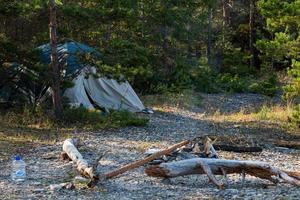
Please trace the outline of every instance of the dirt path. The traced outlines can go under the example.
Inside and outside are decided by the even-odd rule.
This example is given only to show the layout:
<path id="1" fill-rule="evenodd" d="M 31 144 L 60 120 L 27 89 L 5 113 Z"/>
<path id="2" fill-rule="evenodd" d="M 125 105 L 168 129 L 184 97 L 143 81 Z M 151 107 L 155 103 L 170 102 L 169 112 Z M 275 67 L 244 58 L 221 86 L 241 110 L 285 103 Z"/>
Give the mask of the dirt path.
<path id="1" fill-rule="evenodd" d="M 19 185 L 12 184 L 9 178 L 9 161 L 3 157 L 13 154 L 15 149 L 5 150 L 1 147 L 0 160 L 1 167 L 0 176 L 0 199 L 299 199 L 300 189 L 282 183 L 277 186 L 272 186 L 266 181 L 247 176 L 243 186 L 241 182 L 241 176 L 235 175 L 229 176 L 229 183 L 226 190 L 218 190 L 213 184 L 208 182 L 206 176 L 192 176 L 176 178 L 169 181 L 162 181 L 158 179 L 147 177 L 143 172 L 143 168 L 132 171 L 114 179 L 103 182 L 96 188 L 90 189 L 65 190 L 58 192 L 52 192 L 47 188 L 51 184 L 71 181 L 76 174 L 71 163 L 61 161 L 56 158 L 61 151 L 62 142 L 58 142 L 54 145 L 41 145 L 31 146 L 23 157 L 27 163 L 28 181 Z M 108 151 L 107 155 L 102 159 L 98 168 L 99 172 L 104 172 L 143 157 L 143 151 L 151 147 L 157 147 L 162 148 L 184 139 L 188 139 L 203 135 L 212 134 L 232 135 L 234 137 L 242 137 L 260 144 L 265 143 L 259 138 L 265 138 L 269 136 L 278 136 L 286 135 L 285 131 L 276 125 L 266 125 L 253 126 L 258 122 L 248 123 L 241 122 L 237 123 L 213 121 L 207 116 L 216 110 L 222 110 L 224 105 L 224 113 L 237 112 L 246 105 L 252 110 L 270 100 L 261 96 L 246 95 L 240 96 L 224 96 L 207 95 L 202 102 L 202 106 L 197 106 L 190 109 L 185 109 L 169 106 L 162 108 L 150 117 L 150 124 L 145 127 L 129 127 L 117 130 L 103 130 L 96 133 L 80 133 L 75 136 L 82 138 L 84 143 L 80 150 L 86 158 L 92 159 L 104 151 Z M 246 159 L 265 161 L 283 169 L 300 171 L 300 151 L 277 149 L 268 144 L 262 153 L 243 154 L 219 152 L 222 158 L 247 160 Z M 249 102 L 254 106 L 249 107 Z"/>

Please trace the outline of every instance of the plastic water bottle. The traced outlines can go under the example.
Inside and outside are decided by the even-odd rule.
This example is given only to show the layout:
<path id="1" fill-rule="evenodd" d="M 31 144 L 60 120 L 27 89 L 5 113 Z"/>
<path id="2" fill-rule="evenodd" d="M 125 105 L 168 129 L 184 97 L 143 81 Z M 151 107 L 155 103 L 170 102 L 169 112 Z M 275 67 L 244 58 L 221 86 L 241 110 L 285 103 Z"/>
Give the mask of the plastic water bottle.
<path id="1" fill-rule="evenodd" d="M 11 176 L 12 180 L 18 182 L 25 181 L 26 177 L 26 168 L 25 170 L 26 165 L 25 163 L 20 156 L 15 156 L 15 157 L 12 163 L 12 169 Z"/>

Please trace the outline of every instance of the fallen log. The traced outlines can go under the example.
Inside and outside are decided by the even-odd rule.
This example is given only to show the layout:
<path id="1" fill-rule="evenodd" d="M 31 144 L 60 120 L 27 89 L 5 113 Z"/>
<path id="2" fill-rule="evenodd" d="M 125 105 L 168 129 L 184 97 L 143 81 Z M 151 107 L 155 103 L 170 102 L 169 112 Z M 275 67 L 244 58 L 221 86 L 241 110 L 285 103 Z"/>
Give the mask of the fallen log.
<path id="1" fill-rule="evenodd" d="M 161 151 L 155 153 L 141 160 L 136 161 L 132 163 L 130 163 L 120 168 L 106 173 L 101 175 L 95 173 L 95 169 L 99 160 L 104 156 L 99 156 L 99 157 L 93 165 L 89 165 L 88 163 L 83 157 L 80 153 L 77 148 L 79 140 L 75 139 L 70 138 L 72 139 L 66 139 L 63 144 L 63 149 L 64 153 L 62 154 L 64 158 L 65 157 L 71 159 L 76 165 L 77 166 L 77 170 L 84 176 L 91 179 L 91 181 L 88 185 L 92 188 L 100 178 L 103 179 L 107 179 L 112 178 L 126 172 L 134 169 L 148 163 L 153 160 L 165 155 L 169 154 L 176 150 L 176 149 L 188 144 L 190 141 L 186 140 L 176 144 L 168 148 Z M 66 155 L 64 155 L 65 152 Z"/>
<path id="2" fill-rule="evenodd" d="M 214 144 L 214 147 L 216 150 L 229 151 L 240 153 L 249 152 L 262 152 L 262 148 L 260 147 L 248 147 L 236 146 L 226 145 L 222 145 Z"/>
<path id="3" fill-rule="evenodd" d="M 300 149 L 300 141 L 289 141 L 283 140 L 279 140 L 275 142 L 276 147 L 277 146 L 289 148 L 296 149 Z"/>
<path id="4" fill-rule="evenodd" d="M 267 163 L 263 162 L 250 161 L 228 160 L 220 159 L 198 158 L 193 158 L 195 159 L 190 159 L 167 163 L 162 163 L 158 165 L 154 166 L 150 166 L 145 169 L 145 173 L 149 176 L 156 177 L 170 178 L 187 175 L 198 174 L 209 174 L 209 179 L 213 181 L 219 188 L 223 188 L 223 183 L 221 183 L 214 178 L 212 180 L 212 175 L 223 175 L 222 168 L 226 171 L 227 174 L 232 174 L 236 173 L 241 174 L 245 173 L 262 179 L 266 179 L 274 183 L 278 183 L 280 179 L 281 180 L 288 183 L 298 186 L 300 186 L 300 174 L 296 172 L 291 172 L 283 171 L 277 168 L 273 167 Z M 206 169 L 203 168 L 205 165 Z"/>
<path id="5" fill-rule="evenodd" d="M 93 167 L 89 166 L 88 162 L 85 160 L 76 147 L 78 144 L 78 140 L 76 139 L 66 139 L 63 144 L 63 150 L 68 156 L 76 165 L 77 166 L 77 170 L 84 176 L 89 178 L 92 180 L 98 179 L 98 177 L 94 171 Z"/>
<path id="6" fill-rule="evenodd" d="M 114 170 L 110 172 L 104 173 L 106 174 L 101 175 L 101 177 L 107 179 L 117 176 L 130 170 L 132 170 L 139 167 L 144 165 L 155 159 L 156 159 L 164 155 L 170 154 L 171 153 L 176 150 L 176 149 L 188 144 L 191 141 L 186 140 L 176 144 L 168 148 L 161 151 L 159 151 L 141 160 L 136 161 L 132 163 L 130 163 L 118 169 Z"/>

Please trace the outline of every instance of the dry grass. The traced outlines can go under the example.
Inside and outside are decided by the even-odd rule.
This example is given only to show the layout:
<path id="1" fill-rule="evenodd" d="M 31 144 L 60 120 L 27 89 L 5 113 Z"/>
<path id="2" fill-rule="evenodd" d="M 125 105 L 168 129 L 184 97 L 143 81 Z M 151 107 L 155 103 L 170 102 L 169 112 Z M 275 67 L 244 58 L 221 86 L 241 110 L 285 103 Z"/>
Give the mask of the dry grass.
<path id="1" fill-rule="evenodd" d="M 262 106 L 258 112 L 248 113 L 243 110 L 239 112 L 230 114 L 222 114 L 218 111 L 213 114 L 209 116 L 205 117 L 205 119 L 209 120 L 213 123 L 218 124 L 225 124 L 232 123 L 237 125 L 235 126 L 242 126 L 250 128 L 247 132 L 250 133 L 250 129 L 257 130 L 253 132 L 260 132 L 261 129 L 274 129 L 274 130 L 279 128 L 290 135 L 300 135 L 300 128 L 296 126 L 289 122 L 289 116 L 293 108 L 286 106 L 287 107 L 276 105 L 272 106 Z"/>
<path id="2" fill-rule="evenodd" d="M 26 128 L 10 127 L 3 125 L 2 126 L 0 122 L 0 140 L 6 141 L 21 142 L 31 142 L 41 144 L 52 144 L 58 141 L 64 140 L 70 136 L 72 132 L 71 130 L 64 129 L 60 130 L 52 129 L 30 128 Z"/>
<path id="3" fill-rule="evenodd" d="M 269 107 L 267 106 L 263 106 L 260 110 L 259 112 L 255 113 L 255 117 L 259 120 L 269 120 L 274 122 L 287 123 L 288 121 L 288 117 L 291 113 L 292 110 L 290 106 L 284 106 L 286 107 L 280 106 L 273 106 Z"/>
<path id="4" fill-rule="evenodd" d="M 288 117 L 291 111 L 290 107 L 287 107 L 275 105 L 275 106 L 262 106 L 258 112 L 248 113 L 241 109 L 240 112 L 229 114 L 222 114 L 218 111 L 211 115 L 206 118 L 210 120 L 217 122 L 249 122 L 258 121 L 256 122 L 263 121 L 267 121 L 281 123 L 287 123 L 288 121 Z"/>

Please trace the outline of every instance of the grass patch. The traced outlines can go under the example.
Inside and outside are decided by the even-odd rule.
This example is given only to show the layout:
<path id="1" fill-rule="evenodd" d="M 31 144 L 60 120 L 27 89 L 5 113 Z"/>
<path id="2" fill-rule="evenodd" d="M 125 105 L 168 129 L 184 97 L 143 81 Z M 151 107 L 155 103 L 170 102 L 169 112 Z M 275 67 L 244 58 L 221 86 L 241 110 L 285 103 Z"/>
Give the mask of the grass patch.
<path id="1" fill-rule="evenodd" d="M 280 123 L 288 123 L 288 117 L 290 114 L 291 110 L 289 107 L 279 106 L 271 106 L 263 105 L 257 112 L 249 113 L 245 112 L 242 108 L 240 112 L 229 114 L 224 115 L 217 111 L 212 115 L 208 117 L 210 120 L 217 121 L 239 122 L 244 121 L 258 121 L 263 120 L 268 121 L 272 121 Z"/>
<path id="2" fill-rule="evenodd" d="M 148 118 L 140 117 L 136 114 L 125 110 L 119 111 L 111 111 L 109 114 L 105 115 L 99 111 L 95 110 L 88 110 L 82 107 L 77 108 L 69 109 L 65 110 L 63 122 L 62 120 L 61 124 L 62 126 L 75 125 L 76 127 L 80 127 L 91 130 L 99 129 L 104 128 L 117 128 L 129 126 L 144 126 L 148 123 L 149 119 Z"/>
<path id="3" fill-rule="evenodd" d="M 261 108 L 258 112 L 254 114 L 255 118 L 259 120 L 267 120 L 279 122 L 283 123 L 287 123 L 288 121 L 288 116 L 290 115 L 291 109 L 288 107 L 276 106 L 272 106 L 270 107 L 265 105 L 261 107 Z"/>
<path id="4" fill-rule="evenodd" d="M 50 143 L 59 140 L 63 140 L 76 130 L 86 130 L 91 131 L 106 128 L 118 128 L 128 126 L 143 126 L 147 124 L 149 120 L 148 118 L 141 117 L 134 113 L 131 113 L 127 111 L 112 111 L 105 116 L 99 111 L 88 110 L 82 107 L 73 109 L 69 108 L 64 110 L 64 118 L 60 121 L 54 120 L 53 115 L 49 112 L 39 109 L 33 110 L 26 107 L 22 109 L 16 110 L 2 111 L 0 114 L 0 139 L 8 139 L 14 141 L 30 141 Z"/>

